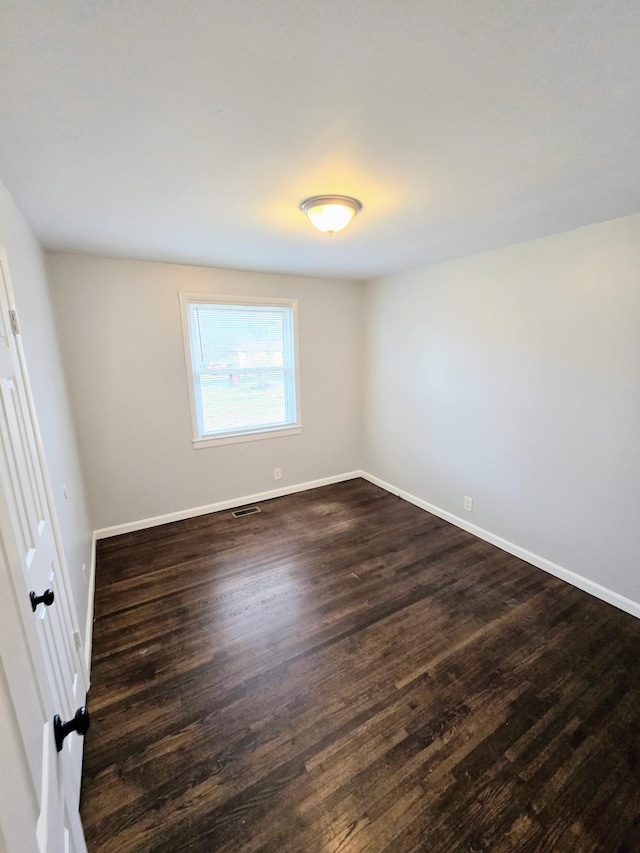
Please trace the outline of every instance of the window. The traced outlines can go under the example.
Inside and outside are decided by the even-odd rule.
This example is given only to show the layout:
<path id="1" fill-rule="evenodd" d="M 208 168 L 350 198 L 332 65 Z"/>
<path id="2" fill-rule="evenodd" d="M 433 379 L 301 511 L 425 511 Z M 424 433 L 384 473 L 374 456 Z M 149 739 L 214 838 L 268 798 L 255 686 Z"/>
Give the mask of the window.
<path id="1" fill-rule="evenodd" d="M 181 294 L 186 357 L 190 391 L 195 447 L 291 434 L 301 432 L 297 366 L 297 301 L 289 299 L 264 299 L 253 297 L 232 297 L 197 294 Z"/>

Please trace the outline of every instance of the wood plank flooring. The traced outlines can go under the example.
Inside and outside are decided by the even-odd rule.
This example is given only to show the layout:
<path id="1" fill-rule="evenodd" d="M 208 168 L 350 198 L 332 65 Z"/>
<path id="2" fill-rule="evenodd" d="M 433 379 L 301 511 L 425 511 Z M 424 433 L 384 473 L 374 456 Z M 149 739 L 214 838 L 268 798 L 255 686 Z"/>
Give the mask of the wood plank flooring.
<path id="1" fill-rule="evenodd" d="M 99 541 L 93 664 L 83 781 L 82 816 L 90 851 L 222 851 L 238 853 L 521 852 L 640 851 L 640 622 L 364 481 L 356 480 L 262 503 L 260 513 L 236 519 L 228 511 Z"/>

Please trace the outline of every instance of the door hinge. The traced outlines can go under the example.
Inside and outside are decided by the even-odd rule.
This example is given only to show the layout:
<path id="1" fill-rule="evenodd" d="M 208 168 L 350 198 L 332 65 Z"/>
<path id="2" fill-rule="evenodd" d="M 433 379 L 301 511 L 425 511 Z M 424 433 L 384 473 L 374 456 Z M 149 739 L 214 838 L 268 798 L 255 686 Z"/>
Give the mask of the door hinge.
<path id="1" fill-rule="evenodd" d="M 76 631 L 73 632 L 74 641 L 76 648 L 76 649 L 80 650 L 82 648 L 82 644 L 80 632 L 76 630 Z"/>
<path id="2" fill-rule="evenodd" d="M 14 335 L 20 334 L 20 330 L 17 313 L 14 309 L 9 309 L 9 314 L 11 329 Z"/>

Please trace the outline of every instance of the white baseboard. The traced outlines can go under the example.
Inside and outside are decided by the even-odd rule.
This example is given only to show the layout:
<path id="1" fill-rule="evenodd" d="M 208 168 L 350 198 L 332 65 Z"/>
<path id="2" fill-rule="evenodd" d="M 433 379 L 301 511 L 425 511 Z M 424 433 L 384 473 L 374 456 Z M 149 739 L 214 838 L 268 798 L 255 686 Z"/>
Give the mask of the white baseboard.
<path id="1" fill-rule="evenodd" d="M 91 660 L 93 627 L 94 607 L 96 572 L 96 541 L 97 539 L 95 531 L 92 538 L 91 550 L 90 571 L 88 589 L 88 601 L 87 616 L 85 628 L 84 649 L 84 654 L 86 667 L 90 683 L 91 671 Z"/>
<path id="2" fill-rule="evenodd" d="M 181 520 L 250 504 L 360 477 L 422 509 L 435 515 L 517 557 L 602 600 L 640 619 L 640 604 L 593 581 L 532 552 L 445 510 L 419 498 L 365 471 L 353 471 L 342 474 L 246 496 L 104 528 L 94 531 L 89 588 L 89 604 L 85 634 L 85 658 L 88 670 L 90 665 L 93 624 L 93 603 L 95 584 L 95 556 L 97 540 Z"/>
<path id="3" fill-rule="evenodd" d="M 362 470 L 360 474 L 362 478 L 411 503 L 437 516 L 519 558 L 600 599 L 640 619 L 640 604 L 580 575 L 508 541 L 455 515 L 390 484 Z"/>
<path id="4" fill-rule="evenodd" d="M 276 489 L 188 509 L 104 528 L 94 531 L 94 540 L 101 539 L 158 526 L 164 524 L 247 505 L 299 492 L 358 478 L 363 475 L 359 470 L 342 474 L 293 485 L 286 486 Z"/>

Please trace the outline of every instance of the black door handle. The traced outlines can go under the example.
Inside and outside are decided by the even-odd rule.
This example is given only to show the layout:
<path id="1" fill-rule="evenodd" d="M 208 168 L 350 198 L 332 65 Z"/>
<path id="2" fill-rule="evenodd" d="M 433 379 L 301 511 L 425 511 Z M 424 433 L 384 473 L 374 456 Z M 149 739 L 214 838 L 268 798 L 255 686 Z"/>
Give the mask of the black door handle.
<path id="1" fill-rule="evenodd" d="M 62 721 L 58 715 L 55 715 L 53 720 L 54 734 L 56 746 L 58 752 L 62 751 L 64 739 L 71 733 L 76 732 L 83 737 L 89 728 L 90 724 L 90 718 L 87 708 L 84 706 L 77 710 L 73 719 L 69 721 Z"/>
<path id="2" fill-rule="evenodd" d="M 37 596 L 35 592 L 31 591 L 29 594 L 32 609 L 34 612 L 40 603 L 44 603 L 48 608 L 54 601 L 54 593 L 52 589 L 47 589 L 41 596 Z"/>

